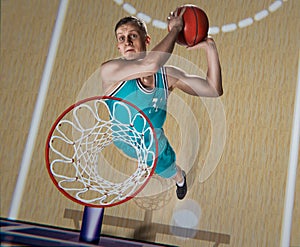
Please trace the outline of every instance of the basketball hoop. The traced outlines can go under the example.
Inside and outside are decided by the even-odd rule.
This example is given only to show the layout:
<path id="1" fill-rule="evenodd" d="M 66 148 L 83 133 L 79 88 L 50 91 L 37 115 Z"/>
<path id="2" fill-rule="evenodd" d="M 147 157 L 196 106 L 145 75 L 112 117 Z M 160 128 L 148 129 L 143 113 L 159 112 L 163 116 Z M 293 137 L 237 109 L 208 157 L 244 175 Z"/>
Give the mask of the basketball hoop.
<path id="1" fill-rule="evenodd" d="M 158 153 L 158 143 L 153 126 L 147 116 L 133 104 L 122 99 L 106 96 L 98 96 L 85 99 L 72 105 L 63 112 L 54 123 L 49 133 L 45 151 L 46 163 L 49 175 L 56 186 L 66 197 L 85 206 L 94 207 L 108 207 L 120 204 L 132 198 L 142 190 L 154 172 L 156 165 Z M 128 146 L 135 157 L 128 157 L 123 154 L 124 160 L 115 158 L 122 153 L 115 147 L 117 143 Z"/>

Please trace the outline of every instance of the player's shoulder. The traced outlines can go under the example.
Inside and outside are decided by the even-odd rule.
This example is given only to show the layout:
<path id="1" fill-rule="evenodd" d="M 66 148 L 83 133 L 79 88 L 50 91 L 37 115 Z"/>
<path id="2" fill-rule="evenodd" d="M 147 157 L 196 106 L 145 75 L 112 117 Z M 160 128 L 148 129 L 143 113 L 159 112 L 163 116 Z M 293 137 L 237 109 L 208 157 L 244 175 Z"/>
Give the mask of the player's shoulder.
<path id="1" fill-rule="evenodd" d="M 111 59 L 104 62 L 100 65 L 100 75 L 103 80 L 110 78 L 111 78 L 111 74 L 115 73 L 113 72 L 119 69 L 120 65 L 120 61 L 122 61 L 122 58 L 113 58 L 115 59 Z"/>

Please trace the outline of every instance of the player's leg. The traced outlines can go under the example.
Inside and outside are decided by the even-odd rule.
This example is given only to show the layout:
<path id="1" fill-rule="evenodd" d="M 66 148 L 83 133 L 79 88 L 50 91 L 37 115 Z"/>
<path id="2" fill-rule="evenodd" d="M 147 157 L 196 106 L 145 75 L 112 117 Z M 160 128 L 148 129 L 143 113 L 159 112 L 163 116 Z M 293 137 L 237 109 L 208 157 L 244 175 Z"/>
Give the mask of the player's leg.
<path id="1" fill-rule="evenodd" d="M 187 192 L 186 174 L 180 167 L 176 165 L 176 155 L 173 149 L 169 143 L 167 139 L 162 130 L 158 129 L 160 130 L 155 130 L 159 133 L 158 142 L 158 155 L 156 168 L 155 173 L 164 178 L 173 179 L 176 183 L 176 188 L 177 186 L 176 192 L 178 199 L 182 200 L 185 196 Z M 137 158 L 135 149 L 127 144 L 119 141 L 115 141 L 114 144 L 127 155 L 133 158 Z"/>
<path id="2" fill-rule="evenodd" d="M 163 143 L 164 144 L 159 147 L 160 152 L 158 157 L 157 164 L 155 171 L 158 175 L 164 178 L 172 179 L 176 182 L 176 186 L 177 188 L 176 192 L 178 199 L 182 200 L 185 196 L 187 192 L 186 174 L 185 173 L 180 167 L 176 165 L 176 155 L 173 149 L 166 138 L 164 138 L 160 137 L 159 141 L 159 145 Z"/>

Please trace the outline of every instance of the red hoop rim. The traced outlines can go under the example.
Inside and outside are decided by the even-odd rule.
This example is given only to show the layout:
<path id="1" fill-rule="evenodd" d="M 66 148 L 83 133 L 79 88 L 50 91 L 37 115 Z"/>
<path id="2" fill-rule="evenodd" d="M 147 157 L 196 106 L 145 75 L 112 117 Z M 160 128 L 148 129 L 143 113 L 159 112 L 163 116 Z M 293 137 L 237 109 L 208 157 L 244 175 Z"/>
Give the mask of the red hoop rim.
<path id="1" fill-rule="evenodd" d="M 95 97 L 90 97 L 79 101 L 73 104 L 67 108 L 62 112 L 53 124 L 48 135 L 46 143 L 45 152 L 45 158 L 47 170 L 50 177 L 52 181 L 58 190 L 65 196 L 71 200 L 77 203 L 85 206 L 102 208 L 115 206 L 123 203 L 133 198 L 144 189 L 147 184 L 154 173 L 157 164 L 158 154 L 158 142 L 156 134 L 154 130 L 154 127 L 150 120 L 144 112 L 136 106 L 130 102 L 123 99 L 111 96 L 93 96 Z M 49 143 L 53 133 L 57 125 L 64 117 L 68 113 L 72 110 L 77 106 L 87 102 L 97 100 L 102 100 L 109 99 L 119 101 L 129 105 L 137 110 L 146 120 L 153 132 L 153 136 L 155 141 L 155 155 L 154 164 L 149 176 L 144 183 L 140 186 L 138 190 L 134 192 L 131 196 L 129 196 L 124 199 L 112 204 L 106 205 L 97 205 L 83 202 L 77 199 L 72 196 L 59 186 L 57 181 L 54 177 L 50 169 L 49 148 Z"/>

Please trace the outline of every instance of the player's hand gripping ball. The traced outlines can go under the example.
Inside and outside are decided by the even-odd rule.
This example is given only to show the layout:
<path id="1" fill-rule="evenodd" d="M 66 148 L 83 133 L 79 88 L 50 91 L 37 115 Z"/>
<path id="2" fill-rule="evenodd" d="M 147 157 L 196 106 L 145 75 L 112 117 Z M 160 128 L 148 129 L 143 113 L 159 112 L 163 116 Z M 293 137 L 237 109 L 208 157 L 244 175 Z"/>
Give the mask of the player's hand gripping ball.
<path id="1" fill-rule="evenodd" d="M 177 14 L 178 16 L 185 7 L 185 11 L 182 17 L 183 19 L 183 23 L 184 25 L 182 30 L 179 34 L 178 37 L 177 42 L 179 45 L 191 47 L 197 44 L 202 41 L 207 37 L 208 33 L 209 25 L 209 21 L 207 16 L 205 12 L 200 8 L 194 5 L 188 4 L 187 4 L 177 8 Z"/>

